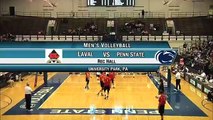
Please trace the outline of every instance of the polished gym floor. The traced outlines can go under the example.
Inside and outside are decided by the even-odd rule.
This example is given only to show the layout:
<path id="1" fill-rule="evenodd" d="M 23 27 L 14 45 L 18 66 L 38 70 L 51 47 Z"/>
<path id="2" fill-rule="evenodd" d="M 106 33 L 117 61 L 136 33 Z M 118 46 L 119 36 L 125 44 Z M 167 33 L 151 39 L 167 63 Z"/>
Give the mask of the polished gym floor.
<path id="1" fill-rule="evenodd" d="M 85 85 L 85 77 L 84 73 L 80 74 L 58 73 L 48 73 L 48 86 L 43 86 L 43 76 L 38 76 L 38 82 L 36 87 L 34 87 L 35 75 L 31 75 L 24 77 L 24 81 L 15 82 L 14 87 L 7 87 L 0 89 L 1 96 L 0 97 L 1 106 L 0 113 L 0 120 L 160 120 L 160 116 L 157 111 L 158 103 L 156 96 L 158 94 L 157 83 L 155 77 L 151 77 L 146 74 L 134 73 L 131 74 L 121 73 L 115 77 L 115 87 L 110 90 L 109 100 L 105 100 L 103 96 L 97 94 L 100 89 L 100 86 L 95 75 L 92 75 L 89 86 L 89 90 L 84 89 Z M 170 89 L 166 89 L 168 99 L 165 109 L 165 113 L 164 120 L 213 120 L 213 103 L 204 100 L 206 95 L 182 79 L 181 84 L 182 88 L 181 91 L 175 92 L 173 84 Z M 24 88 L 27 82 L 28 82 L 34 91 L 32 98 L 32 105 L 33 111 L 28 111 L 25 109 L 24 96 Z M 172 83 L 175 84 L 175 80 L 173 76 Z"/>

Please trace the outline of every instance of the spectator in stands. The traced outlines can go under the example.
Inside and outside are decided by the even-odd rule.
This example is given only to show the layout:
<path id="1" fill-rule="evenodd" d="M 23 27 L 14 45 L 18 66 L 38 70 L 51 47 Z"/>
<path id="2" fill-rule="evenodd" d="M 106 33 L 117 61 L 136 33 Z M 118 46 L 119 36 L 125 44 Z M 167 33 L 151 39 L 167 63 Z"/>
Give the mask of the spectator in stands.
<path id="1" fill-rule="evenodd" d="M 208 92 L 207 97 L 208 102 L 209 101 L 212 101 L 213 103 L 213 88 L 210 88 L 212 89 Z"/>
<path id="2" fill-rule="evenodd" d="M 77 33 L 78 35 L 82 35 L 83 33 L 83 31 L 81 27 L 78 27 L 77 29 Z"/>
<path id="3" fill-rule="evenodd" d="M 7 39 L 11 41 L 14 41 L 15 40 L 15 36 L 10 33 L 7 33 Z"/>
<path id="4" fill-rule="evenodd" d="M 184 65 L 182 72 L 183 72 L 184 76 L 184 81 L 186 79 L 186 75 L 189 71 L 189 68 L 188 70 L 187 66 Z"/>
<path id="5" fill-rule="evenodd" d="M 186 51 L 187 47 L 187 43 L 185 42 L 184 42 L 183 46 L 184 54 Z"/>
<path id="6" fill-rule="evenodd" d="M 176 35 L 181 35 L 181 32 L 180 31 L 176 31 Z"/>
<path id="7" fill-rule="evenodd" d="M 205 81 L 207 77 L 204 71 L 202 71 L 201 75 L 200 75 L 202 79 L 200 80 L 204 82 L 205 82 Z"/>
<path id="8" fill-rule="evenodd" d="M 10 79 L 6 82 L 8 83 L 10 87 L 14 87 L 14 80 Z"/>
<path id="9" fill-rule="evenodd" d="M 153 25 L 155 24 L 150 24 L 150 28 L 149 29 L 153 31 L 156 31 L 158 29 Z"/>
<path id="10" fill-rule="evenodd" d="M 62 32 L 64 33 L 61 34 L 74 35 L 98 35 L 98 29 L 97 25 L 93 22 L 89 22 L 84 26 L 80 26 L 76 28 L 70 28 Z"/>
<path id="11" fill-rule="evenodd" d="M 0 41 L 14 41 L 16 38 L 16 36 L 11 34 L 12 33 L 8 33 L 0 35 Z"/>
<path id="12" fill-rule="evenodd" d="M 142 13 L 142 18 L 144 18 L 145 12 L 143 9 L 142 11 L 141 15 Z"/>
<path id="13" fill-rule="evenodd" d="M 181 68 L 182 67 L 184 66 L 184 58 L 181 58 L 179 62 Z"/>
<path id="14" fill-rule="evenodd" d="M 134 35 L 134 33 L 135 35 L 134 30 L 132 30 L 128 33 L 131 35 Z"/>
<path id="15" fill-rule="evenodd" d="M 183 53 L 183 55 L 182 55 L 184 59 L 185 64 L 189 67 L 193 68 L 195 72 L 196 71 L 202 71 L 206 74 L 206 78 L 210 79 L 210 75 L 213 75 L 213 42 L 212 40 L 208 40 L 208 41 L 201 42 L 197 42 L 195 43 L 188 47 L 190 47 L 190 51 Z M 183 48 L 184 47 L 186 46 L 184 42 Z M 199 76 L 202 78 L 200 75 Z"/>
<path id="16" fill-rule="evenodd" d="M 38 31 L 38 35 L 44 35 L 44 34 L 43 30 L 39 30 L 41 31 Z"/>
<path id="17" fill-rule="evenodd" d="M 121 29 L 123 33 L 124 31 L 126 36 L 126 34 L 133 35 L 149 35 L 149 34 L 148 30 L 145 29 L 146 27 L 144 22 L 140 21 L 130 21 L 132 22 L 127 22 L 125 23 L 123 28 Z M 153 27 L 151 31 L 154 30 L 154 31 L 158 29 L 154 26 L 154 25 L 153 23 Z"/>
<path id="18" fill-rule="evenodd" d="M 213 83 L 213 75 L 210 75 L 209 80 L 208 78 L 209 83 Z"/>
<path id="19" fill-rule="evenodd" d="M 189 61 L 192 62 L 190 64 L 192 68 L 193 68 L 195 64 L 194 60 Z"/>
<path id="20" fill-rule="evenodd" d="M 148 31 L 144 30 L 143 29 L 141 33 L 143 34 L 141 35 L 148 35 L 149 34 Z"/>
<path id="21" fill-rule="evenodd" d="M 171 66 L 171 70 L 174 75 L 176 72 L 176 68 L 175 70 L 176 62 L 175 64 Z"/>

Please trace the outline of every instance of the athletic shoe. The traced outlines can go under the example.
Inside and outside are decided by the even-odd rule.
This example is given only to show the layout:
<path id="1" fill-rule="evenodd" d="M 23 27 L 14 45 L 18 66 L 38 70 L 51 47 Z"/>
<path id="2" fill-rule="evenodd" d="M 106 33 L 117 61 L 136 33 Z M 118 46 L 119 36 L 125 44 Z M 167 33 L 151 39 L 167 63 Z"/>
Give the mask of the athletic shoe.
<path id="1" fill-rule="evenodd" d="M 107 97 L 103 98 L 107 100 L 108 98 L 108 96 L 105 96 Z"/>

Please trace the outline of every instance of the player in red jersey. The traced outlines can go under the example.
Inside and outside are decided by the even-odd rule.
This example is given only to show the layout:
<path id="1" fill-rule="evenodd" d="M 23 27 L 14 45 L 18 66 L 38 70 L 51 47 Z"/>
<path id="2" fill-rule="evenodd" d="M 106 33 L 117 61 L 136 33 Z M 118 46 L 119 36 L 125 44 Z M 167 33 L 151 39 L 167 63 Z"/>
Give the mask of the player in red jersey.
<path id="1" fill-rule="evenodd" d="M 110 72 L 109 75 L 110 79 L 111 77 L 113 88 L 115 88 L 114 82 L 115 76 L 116 75 L 115 72 Z"/>
<path id="2" fill-rule="evenodd" d="M 164 93 L 164 91 L 160 91 L 160 95 L 158 99 L 159 103 L 158 108 L 158 110 L 161 116 L 161 120 L 163 120 L 164 111 L 167 97 Z"/>
<path id="3" fill-rule="evenodd" d="M 101 72 L 97 72 L 96 75 L 97 81 L 101 80 L 100 79 Z"/>
<path id="4" fill-rule="evenodd" d="M 104 86 L 104 80 L 106 77 L 105 71 L 104 73 L 103 71 L 99 77 L 100 79 L 99 78 L 100 82 L 101 90 L 99 91 L 97 95 L 99 95 L 101 92 L 102 97 L 103 96 Z"/>
<path id="5" fill-rule="evenodd" d="M 90 73 L 88 72 L 85 73 L 86 77 L 86 84 L 85 89 L 89 89 L 89 85 L 90 77 Z"/>
<path id="6" fill-rule="evenodd" d="M 109 77 L 109 74 L 105 77 L 104 82 L 104 89 L 105 95 L 105 99 L 108 99 L 109 95 L 109 93 L 111 86 L 112 79 Z"/>

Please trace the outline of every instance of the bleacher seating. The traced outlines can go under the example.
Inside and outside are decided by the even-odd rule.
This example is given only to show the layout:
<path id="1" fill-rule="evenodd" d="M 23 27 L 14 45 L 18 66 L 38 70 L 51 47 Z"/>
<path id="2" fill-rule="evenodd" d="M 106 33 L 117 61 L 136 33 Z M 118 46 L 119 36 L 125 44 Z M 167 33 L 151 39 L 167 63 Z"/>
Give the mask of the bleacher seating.
<path id="1" fill-rule="evenodd" d="M 184 49 L 182 55 L 181 53 L 181 58 L 184 58 L 184 64 L 190 68 L 195 69 L 194 71 L 204 71 L 207 75 L 208 76 L 213 76 L 213 39 L 209 39 L 208 41 L 199 41 L 194 43 L 190 46 L 188 46 L 185 48 Z"/>
<path id="2" fill-rule="evenodd" d="M 5 33 L 18 34 L 20 35 L 24 34 L 28 34 L 35 35 L 39 33 L 40 32 L 45 35 L 48 21 L 48 18 L 31 17 L 27 17 L 11 16 L 4 17 L 6 16 L 3 17 L 0 17 L 0 34 L 7 34 Z"/>
<path id="3" fill-rule="evenodd" d="M 166 18 L 118 18 L 114 19 L 100 18 L 50 18 L 32 17 L 10 16 L 0 16 L 0 38 L 9 38 L 6 36 L 17 35 L 46 35 L 47 25 L 49 20 L 52 19 L 56 20 L 56 28 L 53 35 L 82 36 L 103 36 L 108 34 L 113 31 L 117 37 L 122 38 L 121 36 L 133 36 L 138 41 L 142 40 L 146 36 L 153 36 L 154 38 L 159 39 L 166 37 L 161 35 L 166 31 L 166 26 L 165 24 Z M 191 39 L 190 35 L 191 36 L 197 36 L 197 37 L 201 36 L 212 35 L 213 33 L 213 19 L 206 17 L 192 17 L 188 18 L 168 18 L 173 20 L 175 25 L 175 30 L 180 32 L 182 34 L 175 34 L 179 35 L 190 36 L 188 37 L 174 36 L 174 38 L 171 36 L 169 38 L 171 40 L 177 40 L 185 38 Z M 107 20 L 114 20 L 114 27 L 107 27 Z M 136 24 L 142 23 L 142 27 L 137 30 L 138 26 Z M 125 25 L 130 23 L 133 27 L 129 29 L 127 25 Z M 52 40 L 52 38 L 59 38 L 58 36 L 54 37 L 46 38 Z M 150 41 L 153 38 L 149 37 Z M 11 35 L 7 34 L 11 32 Z M 140 35 L 142 37 L 136 37 Z M 25 39 L 30 41 L 31 39 Z M 11 38 L 13 41 L 13 36 Z M 154 36 L 159 36 L 155 38 Z M 170 35 L 174 35 L 174 34 L 170 34 Z M 43 39 L 43 37 L 40 38 Z M 132 38 L 128 37 L 126 38 Z M 93 28 L 95 29 L 90 29 Z"/>
<path id="4" fill-rule="evenodd" d="M 57 31 L 56 33 L 60 35 L 65 35 L 63 34 L 70 35 L 95 35 L 102 34 L 106 32 L 106 19 L 102 18 L 64 18 L 62 19 L 58 19 L 57 22 L 58 24 Z M 91 27 L 91 25 L 95 25 L 97 31 L 93 31 L 87 29 L 90 27 Z"/>
<path id="5" fill-rule="evenodd" d="M 173 22 L 174 20 L 175 26 L 176 31 L 180 31 L 182 33 L 180 34 L 187 35 L 212 35 L 213 33 L 213 19 L 212 19 L 205 17 L 193 17 L 189 18 L 172 18 Z"/>
<path id="6" fill-rule="evenodd" d="M 162 34 L 165 29 L 165 19 L 163 18 L 151 18 L 141 19 L 125 18 L 119 18 L 121 19 L 116 19 L 116 24 L 118 31 L 119 34 L 122 35 L 130 35 L 132 34 L 130 32 L 130 30 L 126 30 L 125 28 L 125 24 L 130 23 L 136 24 L 138 23 L 142 23 L 143 25 L 143 30 L 147 32 L 146 34 L 139 33 L 135 33 L 131 35 L 148 35 L 150 34 L 153 35 L 162 35 Z M 150 28 L 150 24 L 153 24 L 156 29 L 157 30 L 151 30 Z"/>

